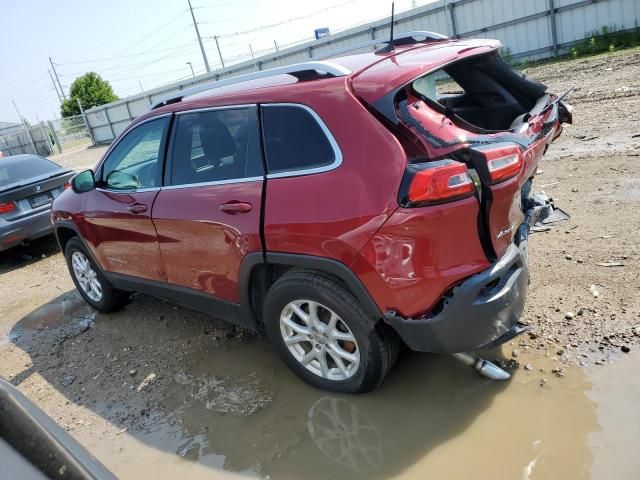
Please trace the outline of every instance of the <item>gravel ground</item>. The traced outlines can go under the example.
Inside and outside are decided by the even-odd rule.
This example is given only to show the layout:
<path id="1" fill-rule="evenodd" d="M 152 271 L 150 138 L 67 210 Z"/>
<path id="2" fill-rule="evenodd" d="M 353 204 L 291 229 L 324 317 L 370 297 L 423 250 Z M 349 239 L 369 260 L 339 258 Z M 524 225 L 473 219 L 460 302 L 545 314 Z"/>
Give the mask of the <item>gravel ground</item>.
<path id="1" fill-rule="evenodd" d="M 637 226 L 640 220 L 640 50 L 636 50 L 560 63 L 550 64 L 525 70 L 525 74 L 548 85 L 551 91 L 559 92 L 575 86 L 567 101 L 574 106 L 574 125 L 566 126 L 563 136 L 552 146 L 541 165 L 534 187 L 543 190 L 554 199 L 555 203 L 571 215 L 570 220 L 560 223 L 548 232 L 533 234 L 530 240 L 532 278 L 524 320 L 531 325 L 531 339 L 526 346 L 547 351 L 578 350 L 578 362 L 584 354 L 632 348 L 640 344 L 640 245 L 637 240 Z"/>
<path id="2" fill-rule="evenodd" d="M 91 168 L 98 162 L 109 146 L 100 145 L 93 147 L 86 147 L 70 150 L 61 154 L 56 154 L 49 157 L 52 160 L 66 167 L 75 169 L 79 171 Z"/>
<path id="3" fill-rule="evenodd" d="M 154 434 L 160 422 L 181 423 L 178 413 L 189 397 L 207 410 L 225 415 L 248 416 L 274 402 L 274 393 L 264 384 L 282 378 L 296 386 L 285 391 L 307 392 L 274 357 L 265 342 L 242 330 L 166 302 L 140 295 L 121 312 L 109 315 L 97 314 L 86 306 L 73 287 L 63 258 L 50 238 L 0 254 L 0 375 L 7 377 L 57 421 L 88 446 L 121 452 L 132 440 L 122 432 Z M 610 362 L 617 352 L 640 348 L 640 245 L 637 239 L 640 211 L 640 49 L 530 68 L 524 73 L 547 84 L 552 92 L 562 92 L 572 85 L 576 87 L 568 100 L 575 108 L 574 121 L 547 153 L 534 186 L 548 193 L 572 218 L 530 238 L 531 286 L 523 320 L 531 326 L 531 332 L 503 348 L 503 353 L 522 363 L 545 355 L 569 368 Z M 92 148 L 55 157 L 58 162 L 78 169 L 93 166 L 105 148 Z M 249 343 L 256 365 L 247 368 L 246 349 L 237 349 Z M 194 454 L 188 445 L 177 452 L 182 458 Z M 553 373 L 564 375 L 563 365 Z M 239 463 L 237 470 L 253 466 Z"/>

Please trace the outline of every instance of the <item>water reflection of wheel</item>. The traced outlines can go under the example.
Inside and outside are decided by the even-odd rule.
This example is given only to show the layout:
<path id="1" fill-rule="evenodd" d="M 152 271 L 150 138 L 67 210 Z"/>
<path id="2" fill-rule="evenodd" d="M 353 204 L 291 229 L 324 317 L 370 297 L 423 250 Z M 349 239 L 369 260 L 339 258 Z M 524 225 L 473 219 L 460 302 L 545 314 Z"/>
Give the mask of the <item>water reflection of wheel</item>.
<path id="1" fill-rule="evenodd" d="M 367 417 L 354 405 L 346 400 L 338 398 L 322 397 L 309 408 L 307 425 L 309 433 L 318 448 L 333 461 L 346 467 L 364 477 L 381 466 L 383 461 L 381 437 L 377 429 Z"/>

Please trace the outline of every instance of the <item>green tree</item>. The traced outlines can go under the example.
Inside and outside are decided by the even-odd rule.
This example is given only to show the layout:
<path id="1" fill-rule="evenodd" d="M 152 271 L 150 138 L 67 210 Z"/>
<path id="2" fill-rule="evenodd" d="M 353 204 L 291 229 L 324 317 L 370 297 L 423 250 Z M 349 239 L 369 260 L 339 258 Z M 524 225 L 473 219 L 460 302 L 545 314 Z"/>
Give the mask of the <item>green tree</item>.
<path id="1" fill-rule="evenodd" d="M 77 102 L 77 98 L 81 102 L 83 109 L 87 109 L 115 101 L 119 98 L 114 92 L 108 81 L 102 79 L 96 72 L 89 72 L 75 79 L 70 88 L 70 98 L 64 100 L 61 109 L 62 118 L 81 114 Z"/>

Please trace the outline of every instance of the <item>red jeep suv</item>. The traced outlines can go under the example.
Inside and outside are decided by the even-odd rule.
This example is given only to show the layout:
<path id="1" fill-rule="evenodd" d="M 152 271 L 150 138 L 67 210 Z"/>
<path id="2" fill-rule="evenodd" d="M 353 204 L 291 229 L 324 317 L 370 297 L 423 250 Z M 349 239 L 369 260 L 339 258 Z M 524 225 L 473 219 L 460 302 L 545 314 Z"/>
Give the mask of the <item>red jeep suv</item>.
<path id="1" fill-rule="evenodd" d="M 79 173 L 53 204 L 52 222 L 75 284 L 87 303 L 105 313 L 123 306 L 132 291 L 158 296 L 266 334 L 287 365 L 306 382 L 328 390 L 353 393 L 369 391 L 379 385 L 395 363 L 401 341 L 413 350 L 446 353 L 465 352 L 503 343 L 524 330 L 519 322 L 528 285 L 527 242 L 529 226 L 549 208 L 531 195 L 531 182 L 542 154 L 571 119 L 571 109 L 541 84 L 525 78 L 500 59 L 498 40 L 455 40 L 425 31 L 400 35 L 379 50 L 275 68 L 183 90 L 153 106 L 124 130 L 94 169 Z"/>

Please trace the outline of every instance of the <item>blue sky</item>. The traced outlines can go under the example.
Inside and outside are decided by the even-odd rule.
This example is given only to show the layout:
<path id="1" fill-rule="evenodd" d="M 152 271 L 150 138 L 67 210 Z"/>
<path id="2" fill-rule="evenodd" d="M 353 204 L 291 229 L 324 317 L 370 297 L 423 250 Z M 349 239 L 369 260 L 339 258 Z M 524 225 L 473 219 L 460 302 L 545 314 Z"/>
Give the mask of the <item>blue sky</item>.
<path id="1" fill-rule="evenodd" d="M 59 115 L 59 102 L 47 70 L 51 68 L 49 62 L 51 56 L 66 94 L 73 80 L 87 71 L 95 71 L 111 82 L 116 93 L 122 98 L 140 92 L 141 88 L 148 89 L 191 76 L 188 62 L 192 62 L 196 75 L 205 71 L 186 0 L 117 0 L 101 1 L 79 0 L 0 0 L 0 121 L 19 121 L 11 100 L 15 101 L 22 115 L 30 121 L 47 120 Z M 211 68 L 220 67 L 214 36 L 218 35 L 225 65 L 250 59 L 249 44 L 257 56 L 275 48 L 274 40 L 281 46 L 312 39 L 314 28 L 327 26 L 334 32 L 386 16 L 390 13 L 391 0 L 317 0 L 191 0 Z M 423 5 L 434 0 L 396 0 L 396 11 L 405 11 L 413 5 Z"/>

